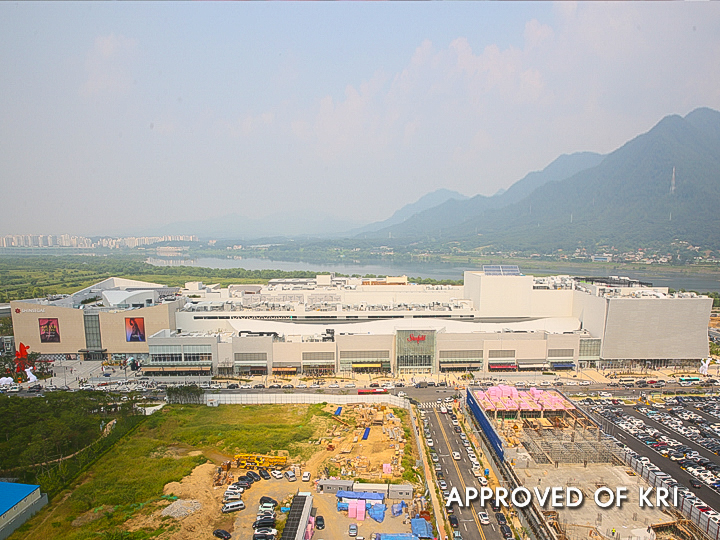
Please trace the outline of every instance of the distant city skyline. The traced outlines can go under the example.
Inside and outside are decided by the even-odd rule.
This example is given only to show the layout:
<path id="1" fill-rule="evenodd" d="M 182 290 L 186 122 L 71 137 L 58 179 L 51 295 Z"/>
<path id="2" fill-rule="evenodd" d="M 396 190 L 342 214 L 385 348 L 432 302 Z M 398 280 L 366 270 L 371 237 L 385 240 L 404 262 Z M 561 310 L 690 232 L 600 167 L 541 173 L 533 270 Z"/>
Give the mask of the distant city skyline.
<path id="1" fill-rule="evenodd" d="M 357 224 L 379 221 L 431 191 L 444 187 L 468 195 L 491 195 L 566 153 L 579 151 L 610 152 L 670 114 L 684 115 L 698 107 L 720 108 L 720 5 L 716 3 L 226 3 L 18 3 L 0 3 L 0 148 L 4 210 L 0 217 L 0 234 L 64 232 L 78 236 L 143 236 L 171 223 L 209 220 L 232 214 L 239 216 L 237 237 L 242 239 L 244 223 L 286 218 L 296 229 L 312 219 Z"/>

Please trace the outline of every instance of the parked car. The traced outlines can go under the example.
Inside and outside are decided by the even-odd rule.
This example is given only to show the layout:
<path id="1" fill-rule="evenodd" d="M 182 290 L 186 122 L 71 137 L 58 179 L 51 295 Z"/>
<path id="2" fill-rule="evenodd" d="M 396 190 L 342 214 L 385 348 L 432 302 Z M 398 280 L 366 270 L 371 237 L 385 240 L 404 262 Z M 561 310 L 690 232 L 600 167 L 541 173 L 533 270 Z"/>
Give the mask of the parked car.
<path id="1" fill-rule="evenodd" d="M 325 528 L 325 521 L 323 516 L 321 515 L 317 515 L 319 516 L 316 516 L 315 524 L 315 528 L 319 530 L 321 530 Z"/>
<path id="2" fill-rule="evenodd" d="M 311 473 L 306 471 L 302 475 L 302 480 L 303 482 L 307 482 L 310 481 L 311 475 Z"/>
<path id="3" fill-rule="evenodd" d="M 508 525 L 501 525 L 500 527 L 500 531 L 503 536 L 503 538 L 508 539 L 513 538 L 513 534 L 512 531 Z"/>
<path id="4" fill-rule="evenodd" d="M 482 525 L 489 525 L 490 523 L 489 516 L 487 512 L 481 511 L 479 513 L 478 511 L 478 516 L 479 520 Z"/>
<path id="5" fill-rule="evenodd" d="M 348 532 L 349 536 L 354 537 L 356 537 L 358 532 L 358 529 L 356 524 L 350 524 L 349 527 Z"/>
<path id="6" fill-rule="evenodd" d="M 270 472 L 271 476 L 276 479 L 281 479 L 283 478 L 283 474 L 282 472 L 277 470 L 274 470 Z"/>
<path id="7" fill-rule="evenodd" d="M 261 480 L 261 476 L 257 473 L 254 471 L 249 471 L 245 474 L 250 478 L 252 478 L 253 482 L 257 482 Z"/>
<path id="8" fill-rule="evenodd" d="M 271 479 L 271 477 L 266 468 L 259 468 L 258 471 L 258 473 L 262 479 L 267 480 Z"/>
<path id="9" fill-rule="evenodd" d="M 297 478 L 293 471 L 286 471 L 284 474 L 285 478 L 290 482 L 293 482 L 297 480 Z"/>
<path id="10" fill-rule="evenodd" d="M 214 536 L 223 540 L 228 540 L 232 538 L 232 536 L 228 531 L 221 529 L 217 529 L 213 531 L 213 536 Z"/>
<path id="11" fill-rule="evenodd" d="M 268 496 L 262 496 L 259 501 L 260 504 L 267 504 L 269 503 L 273 505 L 273 506 L 277 506 L 278 502 L 278 501 Z"/>
<path id="12" fill-rule="evenodd" d="M 450 515 L 449 518 L 449 522 L 452 528 L 457 529 L 459 526 L 459 522 L 458 518 L 454 515 Z"/>
<path id="13" fill-rule="evenodd" d="M 228 513 L 243 510 L 245 506 L 243 501 L 234 501 L 230 502 L 226 502 L 221 509 L 221 513 Z"/>

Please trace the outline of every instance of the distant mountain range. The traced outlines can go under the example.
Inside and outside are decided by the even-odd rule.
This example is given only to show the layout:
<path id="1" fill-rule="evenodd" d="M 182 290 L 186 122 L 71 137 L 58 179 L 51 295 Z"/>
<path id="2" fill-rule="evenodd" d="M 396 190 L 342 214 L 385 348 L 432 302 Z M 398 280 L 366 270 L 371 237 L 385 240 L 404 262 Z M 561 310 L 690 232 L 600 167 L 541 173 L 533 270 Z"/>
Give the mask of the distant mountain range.
<path id="1" fill-rule="evenodd" d="M 468 247 L 489 245 L 502 248 L 540 250 L 602 245 L 618 246 L 637 246 L 650 243 L 669 243 L 676 239 L 716 249 L 720 244 L 720 112 L 702 107 L 683 117 L 673 115 L 664 118 L 648 132 L 637 137 L 606 156 L 585 153 L 562 156 L 542 171 L 529 174 L 500 195 L 489 197 L 478 196 L 462 201 L 452 200 L 414 215 L 403 222 L 377 231 L 378 238 L 391 238 L 396 242 L 440 242 L 457 241 Z"/>
<path id="2" fill-rule="evenodd" d="M 383 221 L 372 223 L 358 229 L 349 232 L 348 235 L 363 234 L 373 232 L 402 223 L 418 214 L 424 211 L 438 206 L 449 201 L 461 201 L 468 200 L 468 197 L 458 192 L 442 188 L 425 195 L 415 202 L 406 205 L 399 209 L 389 218 Z"/>
<path id="3" fill-rule="evenodd" d="M 532 193 L 535 189 L 548 183 L 566 179 L 580 171 L 596 166 L 603 160 L 604 156 L 589 152 L 584 152 L 560 156 L 543 170 L 530 173 L 507 189 L 489 197 L 481 195 L 463 199 L 451 198 L 439 205 L 416 213 L 401 223 L 377 229 L 377 236 L 388 238 L 413 238 L 439 234 L 472 219 L 488 210 L 504 208 L 521 200 Z"/>

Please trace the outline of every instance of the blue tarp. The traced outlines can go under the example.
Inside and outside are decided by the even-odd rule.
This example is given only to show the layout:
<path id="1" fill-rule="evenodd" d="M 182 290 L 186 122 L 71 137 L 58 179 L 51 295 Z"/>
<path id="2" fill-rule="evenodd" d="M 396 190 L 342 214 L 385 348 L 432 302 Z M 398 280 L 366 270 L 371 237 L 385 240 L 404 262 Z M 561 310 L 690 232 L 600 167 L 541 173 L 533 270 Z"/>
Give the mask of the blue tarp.
<path id="1" fill-rule="evenodd" d="M 362 440 L 367 440 L 368 437 L 370 432 L 370 428 L 366 428 L 362 437 Z"/>
<path id="2" fill-rule="evenodd" d="M 338 501 L 337 504 L 337 511 L 348 511 L 349 509 L 349 503 L 345 502 L 342 502 Z"/>
<path id="3" fill-rule="evenodd" d="M 379 523 L 383 522 L 385 516 L 385 512 L 387 508 L 385 504 L 375 504 L 370 507 L 367 511 L 369 517 Z"/>
<path id="4" fill-rule="evenodd" d="M 366 492 L 362 492 L 344 491 L 341 490 L 336 493 L 336 497 L 340 499 L 352 499 L 375 500 L 384 500 L 384 495 L 375 493 Z"/>
<path id="5" fill-rule="evenodd" d="M 403 501 L 399 502 L 401 503 L 393 504 L 391 508 L 391 513 L 392 517 L 396 517 L 400 516 L 403 512 L 403 509 L 407 507 L 407 504 Z"/>
<path id="6" fill-rule="evenodd" d="M 433 534 L 432 525 L 426 520 L 422 518 L 412 518 L 411 521 L 411 529 L 413 534 L 419 538 L 433 538 Z"/>
<path id="7" fill-rule="evenodd" d="M 339 416 L 341 415 L 342 407 L 338 407 L 334 414 L 335 416 Z"/>
<path id="8" fill-rule="evenodd" d="M 418 537 L 412 534 L 407 533 L 401 534 L 394 534 L 379 533 L 377 536 L 377 540 L 418 540 Z"/>

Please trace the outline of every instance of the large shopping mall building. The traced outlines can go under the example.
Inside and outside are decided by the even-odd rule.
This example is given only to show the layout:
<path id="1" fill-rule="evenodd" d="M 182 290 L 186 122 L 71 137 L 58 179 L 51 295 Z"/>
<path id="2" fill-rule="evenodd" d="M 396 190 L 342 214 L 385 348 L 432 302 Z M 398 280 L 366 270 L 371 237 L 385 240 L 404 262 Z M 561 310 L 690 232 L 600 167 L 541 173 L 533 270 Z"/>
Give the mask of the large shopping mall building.
<path id="1" fill-rule="evenodd" d="M 522 275 L 516 266 L 487 266 L 481 271 L 465 271 L 464 287 L 409 284 L 405 277 L 368 280 L 321 275 L 313 279 L 277 279 L 265 285 L 231 285 L 226 288 L 193 281 L 180 288 L 113 277 L 68 296 L 11 302 L 15 340 L 48 360 L 67 358 L 114 362 L 132 359 L 141 364 L 144 373 L 156 375 L 219 374 L 318 374 L 385 371 L 400 374 L 430 374 L 448 371 L 498 372 L 505 371 L 571 370 L 580 367 L 660 366 L 695 363 L 708 355 L 707 328 L 713 299 L 690 293 L 669 293 L 667 289 L 623 278 L 534 277 Z"/>

